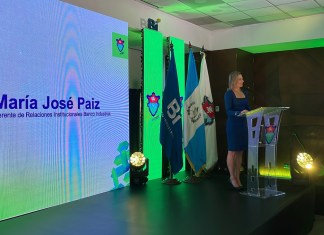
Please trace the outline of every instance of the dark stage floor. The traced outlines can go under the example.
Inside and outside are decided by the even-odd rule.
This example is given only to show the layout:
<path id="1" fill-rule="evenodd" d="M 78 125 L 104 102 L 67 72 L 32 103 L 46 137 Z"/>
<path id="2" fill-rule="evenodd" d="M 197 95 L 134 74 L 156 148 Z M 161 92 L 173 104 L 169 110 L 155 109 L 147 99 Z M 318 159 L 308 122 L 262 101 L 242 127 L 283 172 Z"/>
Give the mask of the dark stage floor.
<path id="1" fill-rule="evenodd" d="M 0 222 L 0 235 L 20 235 L 24 234 L 43 235 L 105 234 L 118 235 L 192 235 L 202 234 L 206 235 L 213 234 L 229 235 L 260 234 L 307 234 L 313 225 L 314 217 L 314 186 L 304 187 L 294 186 L 287 180 L 278 181 L 278 190 L 286 192 L 284 196 L 262 199 L 242 195 L 229 189 L 227 181 L 228 176 L 215 174 L 208 178 L 204 178 L 199 184 L 163 185 L 160 180 L 153 180 L 141 187 L 128 187 L 36 212 L 15 218 Z M 177 177 L 182 180 L 185 176 L 183 172 Z"/>

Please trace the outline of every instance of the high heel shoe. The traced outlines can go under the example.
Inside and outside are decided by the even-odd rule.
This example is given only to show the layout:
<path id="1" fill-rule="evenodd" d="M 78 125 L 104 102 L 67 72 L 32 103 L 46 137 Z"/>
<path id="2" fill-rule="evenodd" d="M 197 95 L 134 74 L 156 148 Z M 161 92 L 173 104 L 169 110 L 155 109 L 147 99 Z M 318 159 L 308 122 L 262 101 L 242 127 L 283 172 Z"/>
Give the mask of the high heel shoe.
<path id="1" fill-rule="evenodd" d="M 231 189 L 235 191 L 241 191 L 242 189 L 242 187 L 240 186 L 235 187 L 232 182 L 231 178 L 229 178 L 228 181 L 229 184 Z"/>

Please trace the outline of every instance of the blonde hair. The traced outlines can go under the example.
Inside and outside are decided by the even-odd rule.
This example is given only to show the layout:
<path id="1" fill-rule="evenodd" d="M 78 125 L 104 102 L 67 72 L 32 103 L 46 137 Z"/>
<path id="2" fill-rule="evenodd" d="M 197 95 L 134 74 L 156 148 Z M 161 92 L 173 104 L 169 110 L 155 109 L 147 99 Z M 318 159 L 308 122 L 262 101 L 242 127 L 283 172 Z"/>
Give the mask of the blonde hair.
<path id="1" fill-rule="evenodd" d="M 233 89 L 233 87 L 239 75 L 242 75 L 241 72 L 237 71 L 232 71 L 229 75 L 228 86 L 228 90 Z"/>

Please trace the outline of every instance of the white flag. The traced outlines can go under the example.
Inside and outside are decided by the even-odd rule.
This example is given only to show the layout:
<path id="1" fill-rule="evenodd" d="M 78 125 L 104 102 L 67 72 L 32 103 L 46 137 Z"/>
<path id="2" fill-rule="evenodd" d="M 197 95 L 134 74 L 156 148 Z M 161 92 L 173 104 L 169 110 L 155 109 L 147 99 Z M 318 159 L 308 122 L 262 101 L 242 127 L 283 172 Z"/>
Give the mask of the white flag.
<path id="1" fill-rule="evenodd" d="M 216 133 L 215 112 L 212 94 L 211 92 L 209 76 L 205 57 L 205 53 L 203 53 L 203 57 L 201 63 L 200 76 L 199 85 L 198 85 L 200 92 L 201 97 L 201 101 L 204 112 L 203 111 L 205 126 L 206 150 L 206 163 L 205 167 L 207 171 L 214 167 L 218 159 L 217 144 Z"/>
<path id="2" fill-rule="evenodd" d="M 186 84 L 185 101 L 184 124 L 184 148 L 186 155 L 186 157 L 191 167 L 198 177 L 200 173 L 204 168 L 206 161 L 206 153 L 205 132 L 203 114 L 203 112 L 200 100 L 200 95 L 198 85 L 198 78 L 194 56 L 191 47 L 189 52 L 188 67 L 188 71 Z"/>

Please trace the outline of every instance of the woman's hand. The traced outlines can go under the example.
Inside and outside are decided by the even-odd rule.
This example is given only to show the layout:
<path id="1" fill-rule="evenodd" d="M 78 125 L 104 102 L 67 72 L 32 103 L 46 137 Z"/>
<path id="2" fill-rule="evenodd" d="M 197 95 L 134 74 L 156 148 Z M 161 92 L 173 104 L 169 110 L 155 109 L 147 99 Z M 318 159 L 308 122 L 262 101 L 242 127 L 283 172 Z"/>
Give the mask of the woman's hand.
<path id="1" fill-rule="evenodd" d="M 242 110 L 240 114 L 241 115 L 242 115 L 248 112 L 248 110 Z"/>

